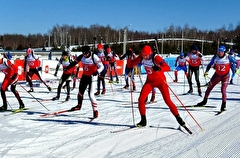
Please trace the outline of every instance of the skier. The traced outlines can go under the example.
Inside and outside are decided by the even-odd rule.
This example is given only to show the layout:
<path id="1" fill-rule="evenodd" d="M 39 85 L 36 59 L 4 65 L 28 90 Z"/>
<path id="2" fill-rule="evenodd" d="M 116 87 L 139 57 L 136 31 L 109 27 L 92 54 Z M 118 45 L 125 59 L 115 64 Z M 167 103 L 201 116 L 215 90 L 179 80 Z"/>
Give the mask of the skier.
<path id="1" fill-rule="evenodd" d="M 177 118 L 176 119 L 181 126 L 185 126 L 185 123 L 180 116 L 178 112 L 178 110 L 176 106 L 172 101 L 170 97 L 169 91 L 165 75 L 164 74 L 165 71 L 170 71 L 170 67 L 167 64 L 161 57 L 160 55 L 153 53 L 153 52 L 150 46 L 146 45 L 142 48 L 140 55 L 132 62 L 132 66 L 136 65 L 140 62 L 141 62 L 145 69 L 147 74 L 147 78 L 145 83 L 143 86 L 138 99 L 138 106 L 141 117 L 141 121 L 136 125 L 140 127 L 148 125 L 147 124 L 146 115 L 146 110 L 145 101 L 148 95 L 153 89 L 155 87 L 159 89 L 163 96 L 165 102 L 168 106 L 173 115 Z"/>
<path id="2" fill-rule="evenodd" d="M 104 68 L 103 70 L 99 75 L 97 79 L 97 93 L 96 91 L 95 95 L 100 95 L 100 86 L 102 83 L 102 89 L 103 87 L 101 94 L 105 94 L 106 92 L 105 80 L 105 76 L 107 72 L 108 68 L 108 61 L 106 61 L 106 53 L 104 51 L 103 46 L 100 42 L 97 46 L 98 51 L 97 54 L 98 56 L 101 60 L 103 64 Z"/>
<path id="3" fill-rule="evenodd" d="M 187 78 L 188 78 L 188 74 L 187 70 L 186 59 L 184 56 L 184 52 L 181 52 L 179 56 L 177 58 L 175 62 L 175 65 L 176 69 L 174 70 L 175 78 L 174 82 L 178 82 L 178 71 L 183 70 Z"/>
<path id="4" fill-rule="evenodd" d="M 134 77 L 136 65 L 135 67 L 131 67 L 131 61 L 135 59 L 136 57 L 135 53 L 133 52 L 131 48 L 129 48 L 126 53 L 121 56 L 120 59 L 121 60 L 123 60 L 125 57 L 127 61 L 125 68 L 125 79 L 126 85 L 122 88 L 126 89 L 130 88 L 129 87 L 128 77 L 130 76 L 131 77 L 131 81 L 129 82 L 132 82 L 133 88 L 132 90 L 135 91 L 136 89 L 135 81 Z"/>
<path id="5" fill-rule="evenodd" d="M 66 71 L 70 70 L 70 68 L 74 67 L 78 62 L 82 62 L 83 66 L 83 73 L 80 82 L 79 87 L 79 91 L 77 96 L 78 98 L 78 105 L 74 107 L 71 108 L 72 111 L 76 110 L 80 110 L 82 106 L 83 99 L 84 93 L 87 87 L 89 88 L 88 93 L 92 106 L 93 110 L 93 117 L 96 118 L 98 117 L 97 102 L 97 101 L 94 95 L 95 86 L 94 82 L 96 82 L 97 78 L 97 77 L 104 68 L 104 67 L 100 59 L 97 55 L 90 51 L 90 47 L 88 46 L 83 46 L 82 50 L 83 54 L 79 55 L 76 60 L 73 61 L 70 65 L 66 67 L 64 71 Z"/>
<path id="6" fill-rule="evenodd" d="M 214 74 L 210 80 L 209 84 L 205 93 L 205 95 L 203 101 L 197 104 L 197 106 L 203 106 L 207 104 L 207 101 L 211 91 L 215 86 L 217 84 L 221 81 L 221 85 L 222 101 L 220 112 L 222 112 L 226 110 L 226 101 L 227 97 L 226 95 L 226 91 L 228 84 L 229 78 L 230 66 L 231 62 L 236 62 L 232 57 L 225 53 L 226 49 L 225 46 L 220 46 L 218 50 L 218 54 L 214 55 L 212 58 L 205 71 L 204 76 L 207 76 L 210 69 L 210 68 L 214 68 L 215 69 L 215 73 Z"/>
<path id="7" fill-rule="evenodd" d="M 20 96 L 17 90 L 16 91 L 16 87 L 18 80 L 19 75 L 18 74 L 18 69 L 16 65 L 12 64 L 10 60 L 5 58 L 0 57 L 0 71 L 4 73 L 5 75 L 5 76 L 2 83 L 1 88 L 1 96 L 3 101 L 3 105 L 4 106 L 0 107 L 0 110 L 7 110 L 7 104 L 6 93 L 5 93 L 9 85 L 11 85 L 11 90 L 17 99 L 19 103 L 19 109 L 21 109 L 25 107 L 23 101 L 22 101 Z"/>
<path id="8" fill-rule="evenodd" d="M 233 84 L 233 78 L 234 78 L 236 73 L 238 69 L 238 64 L 236 60 L 235 57 L 235 53 L 234 49 L 231 49 L 229 53 L 229 57 L 230 55 L 232 59 L 236 61 L 236 62 L 231 62 L 231 67 L 230 65 L 231 73 L 230 84 Z"/>
<path id="9" fill-rule="evenodd" d="M 118 55 L 113 52 L 110 47 L 107 47 L 106 50 L 107 54 L 106 58 L 109 63 L 110 74 L 110 78 L 109 83 L 112 83 L 113 81 L 112 71 L 114 71 L 116 78 L 116 83 L 119 83 L 118 75 L 116 67 L 116 60 L 118 57 Z"/>
<path id="10" fill-rule="evenodd" d="M 202 55 L 198 50 L 197 46 L 193 45 L 191 51 L 192 52 L 189 52 L 186 58 L 187 62 L 189 63 L 188 72 L 188 77 L 189 89 L 188 93 L 192 93 L 193 92 L 192 81 L 192 75 L 194 72 L 196 83 L 197 83 L 198 91 L 199 96 L 202 96 L 201 87 L 200 88 L 199 73 L 199 68 L 201 64 L 203 59 L 202 60 Z"/>
<path id="11" fill-rule="evenodd" d="M 72 76 L 74 73 L 74 71 L 75 67 L 73 67 L 67 71 L 63 71 L 63 73 L 59 81 L 58 89 L 57 90 L 57 96 L 51 99 L 54 100 L 59 100 L 62 86 L 63 86 L 63 83 L 66 82 L 67 96 L 65 100 L 66 101 L 68 101 L 70 97 L 70 82 L 72 78 Z M 61 64 L 62 64 L 63 70 L 72 62 L 68 52 L 67 51 L 63 51 L 62 53 L 62 57 L 60 58 L 59 63 L 58 63 L 55 71 L 54 76 L 57 76 L 58 71 Z"/>
<path id="12" fill-rule="evenodd" d="M 49 91 L 51 91 L 51 87 L 44 82 L 41 77 L 39 73 L 39 71 L 41 71 L 40 61 L 38 56 L 34 54 L 32 49 L 30 48 L 29 47 L 26 53 L 24 65 L 24 72 L 27 72 L 27 73 L 26 76 L 26 81 L 29 83 L 30 89 L 28 92 L 32 92 L 34 91 L 33 88 L 32 77 L 35 73 L 43 84 L 47 87 Z M 27 70 L 27 65 L 29 69 L 28 72 Z"/>

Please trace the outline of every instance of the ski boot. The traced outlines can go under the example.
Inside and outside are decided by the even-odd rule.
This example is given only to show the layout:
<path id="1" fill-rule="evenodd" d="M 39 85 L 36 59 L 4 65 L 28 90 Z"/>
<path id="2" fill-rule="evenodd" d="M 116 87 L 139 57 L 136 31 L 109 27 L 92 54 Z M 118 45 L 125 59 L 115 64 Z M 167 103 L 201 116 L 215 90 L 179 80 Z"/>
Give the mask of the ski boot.
<path id="1" fill-rule="evenodd" d="M 93 94 L 97 96 L 100 94 L 100 90 L 99 90 L 95 93 Z"/>
<path id="2" fill-rule="evenodd" d="M 181 115 L 177 115 L 175 116 L 177 121 L 181 126 L 185 126 L 185 123 L 180 116 Z"/>
<path id="3" fill-rule="evenodd" d="M 173 80 L 173 82 L 178 82 L 178 79 L 174 79 L 176 80 Z"/>
<path id="4" fill-rule="evenodd" d="M 81 109 L 81 105 L 77 105 L 77 106 L 71 108 L 70 110 L 73 111 L 80 110 Z"/>
<path id="5" fill-rule="evenodd" d="M 104 88 L 101 93 L 101 94 L 105 94 L 106 93 L 106 89 Z"/>
<path id="6" fill-rule="evenodd" d="M 28 89 L 29 94 L 31 92 L 34 92 L 33 88 L 31 87 L 29 91 Z"/>
<path id="7" fill-rule="evenodd" d="M 155 100 L 155 93 L 153 93 L 151 97 L 150 101 L 152 104 Z"/>
<path id="8" fill-rule="evenodd" d="M 147 124 L 146 116 L 145 115 L 141 115 L 141 120 L 137 125 L 137 127 L 145 127 Z"/>
<path id="9" fill-rule="evenodd" d="M 4 111 L 7 110 L 7 105 L 4 105 L 0 107 L 0 111 Z"/>
<path id="10" fill-rule="evenodd" d="M 52 87 L 48 86 L 47 87 L 49 91 L 50 92 L 51 92 L 51 88 Z"/>
<path id="11" fill-rule="evenodd" d="M 59 100 L 59 96 L 55 96 L 57 97 L 53 97 L 52 100 L 54 101 L 55 100 Z"/>
<path id="12" fill-rule="evenodd" d="M 19 109 L 21 109 L 25 108 L 25 106 L 23 102 L 21 101 L 23 100 L 19 100 Z"/>
<path id="13" fill-rule="evenodd" d="M 65 100 L 65 101 L 69 101 L 70 97 L 68 94 Z"/>
<path id="14" fill-rule="evenodd" d="M 191 89 L 186 93 L 193 93 L 193 89 Z"/>
<path id="15" fill-rule="evenodd" d="M 220 112 L 226 111 L 226 102 L 222 102 L 222 103 L 221 107 Z"/>
<path id="16" fill-rule="evenodd" d="M 93 113 L 93 117 L 95 118 L 99 117 L 97 116 L 99 115 L 97 110 L 94 110 Z"/>
<path id="17" fill-rule="evenodd" d="M 119 79 L 117 77 L 116 82 L 117 83 L 119 83 Z"/>
<path id="18" fill-rule="evenodd" d="M 128 89 L 129 87 L 129 85 L 126 85 L 122 88 L 124 89 Z"/>
<path id="19" fill-rule="evenodd" d="M 207 98 L 204 97 L 203 101 L 198 103 L 196 106 L 202 106 L 206 105 L 207 102 Z"/>
<path id="20" fill-rule="evenodd" d="M 199 96 L 203 97 L 202 96 L 202 93 L 200 88 L 198 88 L 198 92 Z"/>
<path id="21" fill-rule="evenodd" d="M 135 82 L 132 82 L 133 86 L 133 91 L 136 91 L 136 87 Z"/>

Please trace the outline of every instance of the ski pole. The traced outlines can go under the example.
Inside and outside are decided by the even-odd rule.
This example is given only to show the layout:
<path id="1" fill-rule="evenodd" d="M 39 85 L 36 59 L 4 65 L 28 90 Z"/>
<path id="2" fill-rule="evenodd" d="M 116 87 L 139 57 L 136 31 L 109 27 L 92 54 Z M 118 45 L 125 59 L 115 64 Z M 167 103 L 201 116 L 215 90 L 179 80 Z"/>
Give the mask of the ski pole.
<path id="1" fill-rule="evenodd" d="M 39 105 L 41 105 L 46 109 L 49 111 L 50 111 L 47 107 L 43 105 L 40 101 L 29 92 L 20 84 L 19 84 L 22 88 L 23 89 L 29 94 L 38 102 L 41 104 Z"/>
<path id="2" fill-rule="evenodd" d="M 10 103 L 7 101 L 7 103 L 10 107 L 12 111 L 13 109 Z"/>
<path id="3" fill-rule="evenodd" d="M 192 118 L 194 121 L 199 127 L 202 131 L 204 130 L 192 115 L 186 107 L 179 98 L 170 87 L 165 80 L 162 79 L 164 82 L 168 87 L 173 94 L 180 103 Z"/>
<path id="4" fill-rule="evenodd" d="M 130 90 L 131 96 L 130 96 L 132 108 L 132 115 L 133 121 L 133 125 L 135 125 L 134 111 L 134 109 L 133 105 L 134 107 L 133 102 L 133 85 L 130 77 Z M 132 76 L 131 75 L 131 77 L 132 77 Z"/>
<path id="5" fill-rule="evenodd" d="M 143 83 L 141 75 L 141 66 L 138 66 L 138 74 L 142 87 L 143 85 Z"/>
<path id="6" fill-rule="evenodd" d="M 205 85 L 208 85 L 206 78 L 207 77 L 203 77 L 205 78 Z M 203 73 L 204 75 L 204 70 L 203 65 L 201 66 Z"/>
<path id="7" fill-rule="evenodd" d="M 186 79 L 185 70 L 184 73 L 184 86 L 183 93 L 185 93 L 185 77 Z"/>

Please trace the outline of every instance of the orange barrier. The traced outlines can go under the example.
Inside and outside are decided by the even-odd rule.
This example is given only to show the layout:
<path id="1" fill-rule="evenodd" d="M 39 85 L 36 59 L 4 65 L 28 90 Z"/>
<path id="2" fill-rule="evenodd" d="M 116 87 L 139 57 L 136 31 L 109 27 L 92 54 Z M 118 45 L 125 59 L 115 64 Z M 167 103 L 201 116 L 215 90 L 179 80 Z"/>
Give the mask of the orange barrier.
<path id="1" fill-rule="evenodd" d="M 26 80 L 26 76 L 24 72 L 24 60 L 20 59 L 16 59 L 14 62 L 14 63 L 18 68 L 18 72 L 19 76 L 18 81 L 22 81 Z M 34 74 L 32 78 L 32 80 L 37 80 L 38 79 L 37 75 Z"/>
<path id="2" fill-rule="evenodd" d="M 25 80 L 24 67 L 24 60 L 16 59 L 14 62 L 14 63 L 18 68 L 18 72 L 19 76 L 18 80 L 20 81 Z"/>
<path id="3" fill-rule="evenodd" d="M 116 67 L 118 75 L 123 75 L 124 74 L 125 62 L 124 60 L 116 60 Z M 108 67 L 107 76 L 110 76 L 110 70 Z M 112 75 L 115 76 L 115 74 L 116 73 L 112 72 Z"/>
<path id="4" fill-rule="evenodd" d="M 42 66 L 43 70 L 42 71 L 42 75 L 45 76 L 52 74 L 55 72 L 55 69 L 57 62 L 56 63 L 52 61 L 43 60 L 42 62 Z M 24 60 L 22 59 L 16 59 L 15 61 L 14 59 L 14 64 L 18 67 L 19 81 L 25 81 L 26 79 L 24 71 Z M 118 75 L 123 75 L 124 73 L 125 65 L 126 61 L 124 60 L 117 60 L 116 63 L 116 67 Z M 79 67 L 78 77 L 81 78 L 83 71 L 82 64 L 80 61 L 78 64 L 80 68 Z M 34 74 L 32 80 L 36 80 L 39 78 L 35 75 Z M 110 73 L 108 68 L 107 75 L 108 76 L 110 76 Z M 113 71 L 113 76 L 115 76 L 114 72 Z M 60 68 L 59 70 L 61 70 Z"/>

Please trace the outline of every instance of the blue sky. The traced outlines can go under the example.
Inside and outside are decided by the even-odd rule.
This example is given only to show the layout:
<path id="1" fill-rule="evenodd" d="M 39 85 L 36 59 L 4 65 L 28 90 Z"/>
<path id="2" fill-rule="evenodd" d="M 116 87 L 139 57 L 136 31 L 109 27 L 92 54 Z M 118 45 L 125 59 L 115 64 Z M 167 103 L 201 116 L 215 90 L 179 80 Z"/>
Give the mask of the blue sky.
<path id="1" fill-rule="evenodd" d="M 128 29 L 135 31 L 146 31 L 150 33 L 153 32 L 164 31 L 171 25 L 184 27 L 186 23 L 191 27 L 195 27 L 201 30 L 215 30 L 224 26 L 228 29 L 229 24 L 233 24 L 234 28 L 239 24 L 240 20 L 239 12 L 240 0 L 183 0 L 132 0 L 128 1 L 122 0 L 71 0 L 6 0 L 1 1 L 0 10 L 1 19 L 0 30 L 0 35 L 7 34 L 22 34 L 26 35 L 39 33 L 44 34 L 55 25 L 62 25 L 66 24 L 70 26 L 81 26 L 88 27 L 91 25 L 98 24 L 104 26 L 110 25 L 114 29 L 119 29 L 132 24 Z"/>

